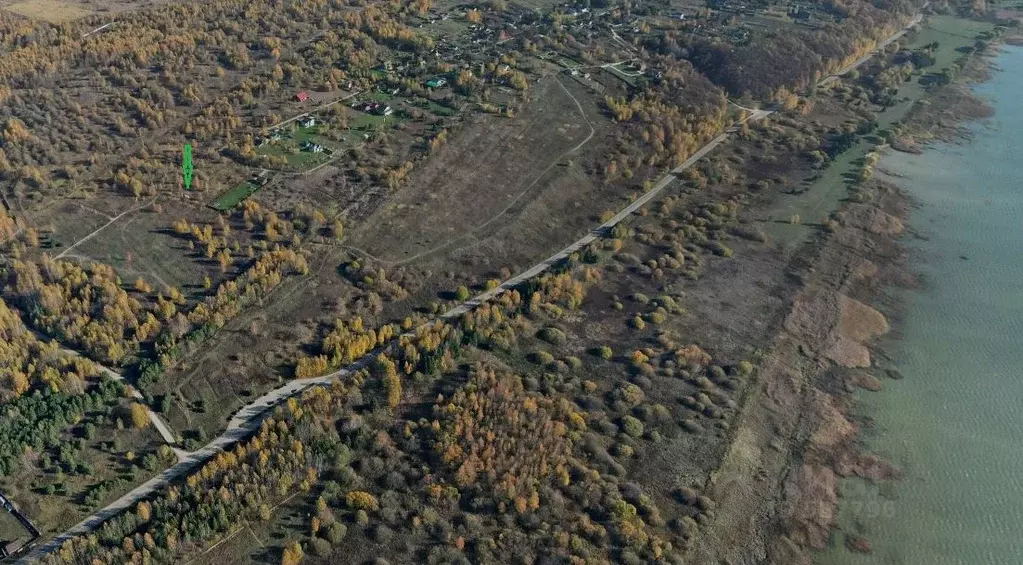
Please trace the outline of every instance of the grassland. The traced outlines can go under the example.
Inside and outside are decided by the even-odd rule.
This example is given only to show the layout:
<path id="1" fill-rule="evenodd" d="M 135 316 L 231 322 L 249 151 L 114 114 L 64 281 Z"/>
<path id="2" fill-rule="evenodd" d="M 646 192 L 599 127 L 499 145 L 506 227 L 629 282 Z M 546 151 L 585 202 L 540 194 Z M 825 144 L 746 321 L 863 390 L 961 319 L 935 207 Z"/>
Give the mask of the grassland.
<path id="1" fill-rule="evenodd" d="M 364 112 L 354 112 L 352 117 L 349 122 L 351 129 L 355 131 L 368 132 L 372 132 L 381 130 L 395 121 L 394 116 L 384 116 L 371 114 Z"/>
<path id="2" fill-rule="evenodd" d="M 213 221 L 215 212 L 197 202 L 187 205 L 176 206 L 173 210 L 161 208 L 159 212 L 150 207 L 126 215 L 116 222 L 106 227 L 68 253 L 64 258 L 86 264 L 96 261 L 114 266 L 126 281 L 132 282 L 139 278 L 164 291 L 171 287 L 179 288 L 190 300 L 197 300 L 204 295 L 203 281 L 206 276 L 215 282 L 221 280 L 226 276 L 213 261 L 204 259 L 197 251 L 188 249 L 185 241 L 169 237 L 169 225 L 181 217 L 199 223 Z M 137 205 L 125 203 L 129 210 Z"/>
<path id="3" fill-rule="evenodd" d="M 418 99 L 411 104 L 414 106 L 425 110 L 436 116 L 454 116 L 457 112 L 453 109 L 428 99 Z"/>
<path id="4" fill-rule="evenodd" d="M 86 17 L 92 13 L 88 8 L 78 3 L 59 0 L 25 0 L 2 7 L 7 11 L 33 19 L 41 20 L 53 23 L 62 23 Z"/>
<path id="5" fill-rule="evenodd" d="M 638 73 L 632 69 L 623 69 L 618 65 L 609 65 L 603 69 L 628 85 L 634 87 L 637 83 L 636 76 Z"/>
<path id="6" fill-rule="evenodd" d="M 525 204 L 550 185 L 552 176 L 570 172 L 563 166 L 572 158 L 569 152 L 595 137 L 591 123 L 601 127 L 599 117 L 581 112 L 569 90 L 557 81 L 548 81 L 541 85 L 527 111 L 514 120 L 496 117 L 489 117 L 472 126 L 439 150 L 423 169 L 415 172 L 411 190 L 403 191 L 386 207 L 364 222 L 364 228 L 353 236 L 353 245 L 386 262 L 406 262 L 478 230 L 481 237 L 491 234 L 497 226 L 487 223 L 517 203 Z M 586 96 L 581 89 L 571 86 L 576 95 Z M 455 242 L 463 245 L 474 243 L 471 237 L 466 241 Z M 414 227 L 416 237 L 406 237 Z"/>

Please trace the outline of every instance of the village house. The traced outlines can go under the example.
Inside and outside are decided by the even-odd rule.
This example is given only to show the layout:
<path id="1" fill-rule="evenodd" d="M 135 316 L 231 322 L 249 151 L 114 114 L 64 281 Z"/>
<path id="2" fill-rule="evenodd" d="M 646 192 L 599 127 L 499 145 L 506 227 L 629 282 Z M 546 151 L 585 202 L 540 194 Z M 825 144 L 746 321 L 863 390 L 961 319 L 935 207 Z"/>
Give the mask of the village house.
<path id="1" fill-rule="evenodd" d="M 315 153 L 319 153 L 323 152 L 324 148 L 320 145 L 306 140 L 301 143 L 301 150 Z"/>
<path id="2" fill-rule="evenodd" d="M 360 105 L 353 105 L 353 107 L 358 106 L 363 112 L 380 116 L 389 116 L 393 114 L 393 109 L 389 106 L 378 102 L 374 102 L 366 102 Z"/>

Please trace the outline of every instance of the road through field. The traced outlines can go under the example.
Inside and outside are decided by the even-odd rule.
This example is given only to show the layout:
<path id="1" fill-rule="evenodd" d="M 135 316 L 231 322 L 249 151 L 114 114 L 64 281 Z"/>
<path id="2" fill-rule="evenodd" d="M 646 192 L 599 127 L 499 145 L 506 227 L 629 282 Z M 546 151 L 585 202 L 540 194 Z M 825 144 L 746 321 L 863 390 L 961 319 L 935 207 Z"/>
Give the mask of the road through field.
<path id="1" fill-rule="evenodd" d="M 257 430 L 267 413 L 277 405 L 313 386 L 328 385 L 337 378 L 349 376 L 367 367 L 379 355 L 399 339 L 395 339 L 375 349 L 345 368 L 319 377 L 293 380 L 282 386 L 265 394 L 242 408 L 233 416 L 224 432 L 201 449 L 191 453 L 179 453 L 180 461 L 47 543 L 35 548 L 17 562 L 31 562 L 56 549 L 66 540 L 93 530 L 109 518 L 118 514 L 184 475 Z M 452 308 L 440 316 L 440 320 L 448 320 L 459 316 L 548 270 L 560 261 L 591 243 L 656 197 L 682 173 L 722 143 L 739 128 L 735 124 L 711 140 L 684 162 L 663 176 L 652 188 L 588 234 L 523 272 L 505 281 L 495 288 L 480 294 Z M 772 110 L 754 110 L 742 122 L 760 120 L 772 114 Z M 884 45 L 903 35 L 908 28 L 919 23 L 921 16 L 917 16 L 905 29 L 893 35 Z M 870 59 L 867 56 L 842 72 L 846 72 Z"/>
<path id="2" fill-rule="evenodd" d="M 32 551 L 23 560 L 33 559 L 56 549 L 66 540 L 93 530 L 109 518 L 116 515 L 182 476 L 255 431 L 272 408 L 311 387 L 328 385 L 336 379 L 349 376 L 367 367 L 380 354 L 396 342 L 396 339 L 375 349 L 345 368 L 319 377 L 293 380 L 282 386 L 267 393 L 240 409 L 231 419 L 224 432 L 201 449 L 191 453 L 180 453 L 180 462 L 142 484 L 54 539 Z M 664 176 L 652 188 L 588 234 L 525 271 L 508 279 L 493 289 L 480 294 L 452 308 L 440 316 L 441 321 L 453 319 L 543 273 L 562 260 L 597 239 L 661 193 L 665 188 L 678 179 L 677 174 L 683 172 L 727 139 L 737 128 L 733 126 L 710 141 L 680 165 Z M 773 111 L 755 110 L 744 121 L 757 120 L 770 115 Z"/>

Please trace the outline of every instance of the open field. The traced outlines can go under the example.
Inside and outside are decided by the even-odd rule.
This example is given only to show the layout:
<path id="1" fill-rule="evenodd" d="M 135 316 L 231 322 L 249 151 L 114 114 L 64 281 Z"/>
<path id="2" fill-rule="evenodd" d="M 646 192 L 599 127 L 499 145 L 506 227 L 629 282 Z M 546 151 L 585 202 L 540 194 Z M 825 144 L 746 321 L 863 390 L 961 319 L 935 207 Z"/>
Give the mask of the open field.
<path id="1" fill-rule="evenodd" d="M 199 249 L 189 249 L 186 241 L 170 231 L 172 223 L 182 218 L 201 223 L 212 222 L 216 214 L 196 203 L 186 206 L 162 208 L 160 212 L 155 212 L 150 208 L 125 216 L 66 254 L 65 258 L 88 264 L 91 260 L 113 265 L 129 284 L 140 277 L 155 288 L 164 290 L 174 286 L 193 302 L 210 292 L 202 284 L 206 276 L 214 283 L 232 274 L 222 272 L 215 260 L 205 258 Z M 244 232 L 238 229 L 236 236 L 244 236 Z"/>
<path id="2" fill-rule="evenodd" d="M 150 203 L 126 198 L 109 198 L 100 200 L 66 200 L 55 205 L 34 210 L 27 215 L 40 225 L 50 227 L 43 231 L 53 246 L 48 251 L 52 256 L 75 261 L 85 265 L 94 262 L 110 264 L 116 267 L 128 284 L 140 277 L 156 288 L 176 287 L 194 299 L 204 292 L 202 286 L 204 275 L 216 280 L 223 276 L 213 262 L 199 257 L 196 251 L 188 250 L 184 241 L 174 238 L 170 231 L 171 223 L 180 218 L 187 218 L 193 221 L 212 221 L 214 214 L 195 203 L 176 206 L 173 210 L 162 208 L 158 213 Z"/>
<path id="3" fill-rule="evenodd" d="M 387 263 L 409 261 L 478 231 L 483 235 L 490 231 L 488 223 L 507 209 L 518 204 L 526 204 L 548 181 L 547 174 L 565 169 L 571 159 L 579 159 L 596 132 L 590 112 L 592 101 L 584 98 L 585 108 L 580 106 L 563 84 L 554 79 L 539 83 L 540 88 L 526 111 L 513 120 L 489 117 L 473 125 L 440 150 L 423 169 L 414 172 L 408 188 L 404 189 L 385 207 L 362 222 L 363 228 L 354 235 L 352 245 Z"/>
<path id="4" fill-rule="evenodd" d="M 88 7 L 79 3 L 61 0 L 24 0 L 0 6 L 7 11 L 29 18 L 41 20 L 53 23 L 62 23 L 86 17 L 92 13 Z"/>
<path id="5" fill-rule="evenodd" d="M 396 116 L 381 116 L 359 111 L 353 111 L 349 122 L 351 129 L 355 131 L 366 132 L 375 132 L 383 130 L 397 121 Z"/>
<path id="6" fill-rule="evenodd" d="M 141 277 L 156 288 L 175 287 L 194 296 L 201 290 L 203 276 L 210 275 L 217 276 L 217 269 L 196 258 L 197 253 L 188 250 L 182 242 L 176 240 L 167 233 L 170 223 L 168 218 L 150 213 L 143 212 L 126 218 L 104 230 L 101 234 L 76 248 L 68 257 L 87 263 L 91 260 L 113 265 L 129 282 Z"/>

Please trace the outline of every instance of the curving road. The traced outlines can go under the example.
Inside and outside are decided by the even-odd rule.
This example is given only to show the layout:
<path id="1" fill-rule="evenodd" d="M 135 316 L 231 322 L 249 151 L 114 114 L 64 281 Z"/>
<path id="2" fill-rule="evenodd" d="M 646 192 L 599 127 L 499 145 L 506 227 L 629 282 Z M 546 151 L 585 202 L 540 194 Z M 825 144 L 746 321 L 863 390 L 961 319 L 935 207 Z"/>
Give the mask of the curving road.
<path id="1" fill-rule="evenodd" d="M 47 543 L 37 547 L 20 559 L 18 563 L 31 562 L 56 549 L 66 540 L 93 530 L 106 520 L 127 509 L 210 459 L 255 431 L 272 408 L 311 387 L 328 385 L 336 378 L 350 375 L 368 366 L 373 359 L 397 341 L 398 337 L 375 349 L 345 368 L 319 377 L 293 380 L 284 385 L 265 394 L 242 408 L 233 416 L 224 432 L 201 449 L 191 453 L 178 452 L 181 461 L 142 484 Z M 506 280 L 493 289 L 482 293 L 452 308 L 440 316 L 440 320 L 447 320 L 461 315 L 550 269 L 554 265 L 596 240 L 660 194 L 668 186 L 678 179 L 677 175 L 688 169 L 738 130 L 737 124 L 728 128 L 679 165 L 661 178 L 652 188 L 588 234 L 525 271 Z M 824 85 L 869 60 L 869 54 L 836 74 L 819 82 Z M 920 21 L 922 16 L 918 14 L 910 24 L 881 44 L 879 48 L 895 40 Z M 760 120 L 772 114 L 773 110 L 754 110 L 742 122 Z"/>
<path id="2" fill-rule="evenodd" d="M 121 373 L 87 357 L 80 352 L 61 346 L 60 351 L 65 354 L 86 359 L 99 369 L 101 373 L 115 380 L 122 382 L 127 393 L 145 407 L 149 420 L 156 430 L 167 444 L 174 445 L 177 441 L 176 437 L 170 428 L 149 406 L 145 401 L 144 395 L 127 382 Z M 51 337 L 35 329 L 30 330 L 43 343 L 53 341 Z"/>

